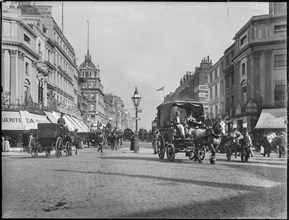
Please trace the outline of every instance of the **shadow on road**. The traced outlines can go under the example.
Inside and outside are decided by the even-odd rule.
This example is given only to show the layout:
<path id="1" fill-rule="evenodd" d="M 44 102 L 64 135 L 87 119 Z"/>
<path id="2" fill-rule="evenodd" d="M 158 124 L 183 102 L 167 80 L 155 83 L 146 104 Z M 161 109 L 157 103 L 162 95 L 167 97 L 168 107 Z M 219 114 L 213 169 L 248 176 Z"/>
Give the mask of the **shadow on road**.
<path id="1" fill-rule="evenodd" d="M 134 174 L 116 173 L 112 172 L 92 171 L 84 171 L 74 170 L 58 169 L 55 169 L 50 171 L 63 172 L 67 172 L 87 174 L 92 174 L 111 175 L 122 176 L 126 177 L 139 178 L 157 180 L 162 181 L 166 181 L 179 183 L 183 183 L 196 185 L 212 187 L 216 187 L 228 189 L 235 189 L 249 191 L 254 191 L 262 189 L 260 188 L 265 188 L 267 187 L 256 186 L 246 185 L 242 184 L 213 182 L 196 180 L 186 179 L 177 178 L 163 177 L 146 175 Z"/>

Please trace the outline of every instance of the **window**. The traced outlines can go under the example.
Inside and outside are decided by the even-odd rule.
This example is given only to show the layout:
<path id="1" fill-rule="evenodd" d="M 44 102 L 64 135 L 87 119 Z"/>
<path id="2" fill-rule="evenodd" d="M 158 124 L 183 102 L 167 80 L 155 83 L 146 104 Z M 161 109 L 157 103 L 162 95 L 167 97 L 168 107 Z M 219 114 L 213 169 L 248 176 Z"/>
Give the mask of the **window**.
<path id="1" fill-rule="evenodd" d="M 212 73 L 210 73 L 210 82 L 214 81 L 212 79 Z"/>
<path id="2" fill-rule="evenodd" d="M 42 43 L 38 42 L 38 53 L 41 53 L 41 44 Z"/>
<path id="3" fill-rule="evenodd" d="M 246 35 L 242 37 L 240 41 L 240 45 L 243 46 L 247 41 L 247 35 Z"/>
<path id="4" fill-rule="evenodd" d="M 287 85 L 286 81 L 277 81 L 275 82 L 274 97 L 275 101 L 275 105 L 281 107 L 285 107 L 286 105 L 286 101 L 287 97 L 286 95 L 287 93 L 286 89 Z"/>
<path id="5" fill-rule="evenodd" d="M 210 88 L 210 99 L 212 99 L 212 88 Z"/>
<path id="6" fill-rule="evenodd" d="M 215 79 L 218 78 L 217 69 L 215 71 Z"/>
<path id="7" fill-rule="evenodd" d="M 218 114 L 218 107 L 219 106 L 215 105 L 215 118 L 217 118 Z"/>
<path id="8" fill-rule="evenodd" d="M 275 34 L 277 32 L 283 32 L 287 31 L 287 26 L 285 25 L 277 25 L 275 27 L 274 25 L 274 30 Z"/>
<path id="9" fill-rule="evenodd" d="M 234 75 L 232 75 L 231 78 L 231 86 L 234 86 Z"/>
<path id="10" fill-rule="evenodd" d="M 222 79 L 221 84 L 221 93 L 223 96 L 224 92 L 224 83 Z"/>
<path id="11" fill-rule="evenodd" d="M 25 71 L 26 75 L 29 75 L 29 63 L 25 62 Z"/>
<path id="12" fill-rule="evenodd" d="M 86 71 L 85 73 L 85 77 L 88 78 L 89 78 L 89 72 Z"/>
<path id="13" fill-rule="evenodd" d="M 28 43 L 29 45 L 30 43 L 30 39 L 25 33 L 24 36 L 24 41 Z"/>
<path id="14" fill-rule="evenodd" d="M 96 96 L 93 92 L 91 95 L 91 99 L 94 100 L 95 100 Z"/>
<path id="15" fill-rule="evenodd" d="M 93 104 L 91 104 L 90 109 L 90 111 L 93 111 L 95 109 L 95 105 Z"/>
<path id="16" fill-rule="evenodd" d="M 219 97 L 218 96 L 218 87 L 219 86 L 215 85 L 215 98 Z"/>
<path id="17" fill-rule="evenodd" d="M 243 77 L 245 74 L 245 63 L 242 63 L 241 67 L 242 75 Z"/>
<path id="18" fill-rule="evenodd" d="M 285 54 L 280 54 L 282 55 L 275 55 L 274 58 L 274 66 L 277 67 L 286 67 L 287 63 L 287 59 Z"/>

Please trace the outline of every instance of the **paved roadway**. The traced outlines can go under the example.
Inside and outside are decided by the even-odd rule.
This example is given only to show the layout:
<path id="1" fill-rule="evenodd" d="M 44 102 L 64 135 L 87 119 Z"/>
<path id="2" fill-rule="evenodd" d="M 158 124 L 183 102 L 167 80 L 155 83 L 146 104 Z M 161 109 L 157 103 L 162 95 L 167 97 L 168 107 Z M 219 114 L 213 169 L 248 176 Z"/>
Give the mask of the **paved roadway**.
<path id="1" fill-rule="evenodd" d="M 218 154 L 216 165 L 211 165 L 207 157 L 202 164 L 189 160 L 184 153 L 177 153 L 175 162 L 169 162 L 166 158 L 161 161 L 153 152 L 150 143 L 140 143 L 140 150 L 137 154 L 130 150 L 127 141 L 117 152 L 106 148 L 103 153 L 97 152 L 96 148 L 85 148 L 78 151 L 78 155 L 56 158 L 53 153 L 51 157 L 46 158 L 44 153 L 39 154 L 38 158 L 32 158 L 27 152 L 2 152 L 2 217 L 25 218 L 177 218 L 273 218 L 287 219 L 287 160 L 283 158 L 278 158 L 276 154 L 271 154 L 270 158 L 261 156 L 259 152 L 246 163 L 241 163 L 240 158 L 227 161 L 224 154 Z"/>

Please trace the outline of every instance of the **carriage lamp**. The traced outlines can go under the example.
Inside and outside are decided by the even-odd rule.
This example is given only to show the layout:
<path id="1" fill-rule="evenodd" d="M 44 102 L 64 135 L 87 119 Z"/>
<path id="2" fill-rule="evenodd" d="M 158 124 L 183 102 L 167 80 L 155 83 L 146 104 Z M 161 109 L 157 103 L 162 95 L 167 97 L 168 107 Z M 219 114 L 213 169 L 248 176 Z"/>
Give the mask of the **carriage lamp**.
<path id="1" fill-rule="evenodd" d="M 138 107 L 140 103 L 141 97 L 138 93 L 137 88 L 136 86 L 135 89 L 134 94 L 131 98 L 136 110 L 135 118 L 136 122 L 136 129 L 135 136 L 136 134 L 136 138 L 135 142 L 136 141 L 134 149 L 134 152 L 137 153 L 138 151 L 139 146 L 138 145 L 138 126 L 137 122 L 138 118 Z"/>

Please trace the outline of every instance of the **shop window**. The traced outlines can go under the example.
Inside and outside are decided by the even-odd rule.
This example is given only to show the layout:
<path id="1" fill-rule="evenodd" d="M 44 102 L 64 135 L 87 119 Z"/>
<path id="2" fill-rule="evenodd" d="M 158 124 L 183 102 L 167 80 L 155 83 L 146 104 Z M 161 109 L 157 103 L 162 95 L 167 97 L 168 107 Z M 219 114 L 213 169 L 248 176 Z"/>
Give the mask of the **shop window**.
<path id="1" fill-rule="evenodd" d="M 286 93 L 287 93 L 286 88 L 286 83 L 287 82 L 283 81 L 278 82 L 278 80 L 275 84 L 274 94 L 275 104 L 276 106 L 285 107 L 286 105 L 286 98 L 287 100 Z"/>
<path id="2" fill-rule="evenodd" d="M 274 66 L 277 67 L 286 67 L 287 63 L 287 58 L 285 54 L 281 54 L 279 55 L 275 55 L 274 58 Z"/>

